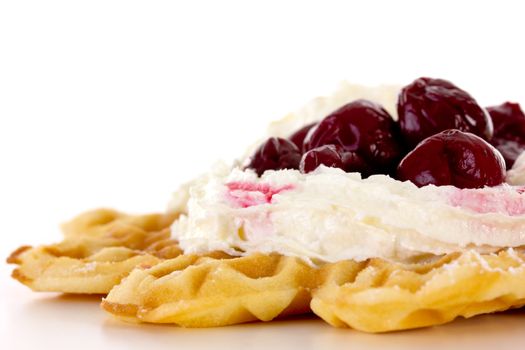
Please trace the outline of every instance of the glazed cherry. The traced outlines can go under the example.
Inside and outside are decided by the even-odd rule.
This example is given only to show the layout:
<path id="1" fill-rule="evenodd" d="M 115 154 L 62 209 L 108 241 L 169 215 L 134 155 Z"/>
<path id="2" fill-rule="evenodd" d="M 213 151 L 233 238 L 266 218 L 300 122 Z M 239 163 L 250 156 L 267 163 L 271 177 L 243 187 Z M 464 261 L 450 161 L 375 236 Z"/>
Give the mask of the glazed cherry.
<path id="1" fill-rule="evenodd" d="M 301 153 L 295 144 L 288 140 L 280 138 L 271 137 L 256 150 L 249 163 L 248 168 L 252 169 L 260 176 L 267 170 L 298 169 L 301 157 Z"/>
<path id="2" fill-rule="evenodd" d="M 505 179 L 505 164 L 502 156 L 495 148 L 479 137 L 473 134 L 460 131 L 456 129 L 441 132 L 424 140 L 412 151 L 402 159 L 397 170 L 397 178 L 404 181 L 409 180 L 420 187 L 430 184 L 439 186 L 444 185 L 451 185 L 461 188 L 480 188 L 486 186 L 495 186 L 501 184 Z"/>
<path id="3" fill-rule="evenodd" d="M 498 106 L 488 107 L 487 109 L 492 119 L 494 127 L 494 134 L 491 142 L 502 154 L 505 160 L 507 169 L 511 168 L 518 157 L 525 149 L 525 114 L 517 103 L 507 102 Z"/>
<path id="4" fill-rule="evenodd" d="M 401 90 L 398 100 L 398 112 L 400 129 L 407 146 L 413 147 L 426 138 L 447 129 L 457 129 L 475 134 L 487 140 L 492 137 L 492 123 L 489 115 L 468 93 L 446 80 L 427 78 L 419 78 Z"/>
<path id="5" fill-rule="evenodd" d="M 299 168 L 301 172 L 308 173 L 317 169 L 320 165 L 324 165 L 328 167 L 333 167 L 342 169 L 347 172 L 360 172 L 366 175 L 369 171 L 367 166 L 360 156 L 353 152 L 345 151 L 341 146 L 331 145 L 324 145 L 306 152 L 302 157 Z"/>
<path id="6" fill-rule="evenodd" d="M 301 150 L 303 149 L 303 143 L 306 136 L 312 127 L 316 126 L 317 124 L 318 123 L 314 122 L 303 127 L 294 133 L 288 139 L 292 142 Z"/>
<path id="7" fill-rule="evenodd" d="M 347 152 L 354 152 L 375 173 L 388 173 L 394 168 L 401 156 L 401 148 L 397 139 L 397 125 L 385 109 L 378 104 L 367 100 L 357 100 L 343 106 L 325 118 L 316 126 L 311 129 L 304 140 L 303 151 L 308 151 L 324 145 L 335 145 L 340 146 Z"/>
<path id="8" fill-rule="evenodd" d="M 316 169 L 322 164 L 328 167 L 343 168 L 343 161 L 341 155 L 342 151 L 340 146 L 330 145 L 326 145 L 311 150 L 307 152 L 302 156 L 299 168 L 301 172 L 308 173 Z"/>

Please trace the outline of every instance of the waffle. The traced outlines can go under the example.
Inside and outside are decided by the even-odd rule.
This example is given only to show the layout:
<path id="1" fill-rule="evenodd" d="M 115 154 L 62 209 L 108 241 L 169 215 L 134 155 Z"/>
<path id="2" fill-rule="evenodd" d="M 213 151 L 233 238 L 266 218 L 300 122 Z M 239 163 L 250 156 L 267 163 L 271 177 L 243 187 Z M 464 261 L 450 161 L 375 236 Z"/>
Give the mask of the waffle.
<path id="1" fill-rule="evenodd" d="M 436 325 L 448 322 L 460 316 L 467 317 L 525 306 L 525 250 L 519 249 L 502 251 L 497 254 L 479 254 L 472 251 L 419 261 L 411 264 L 403 264 L 374 259 L 363 262 L 345 261 L 314 267 L 297 258 L 258 254 L 242 257 L 232 257 L 220 252 L 212 252 L 204 256 L 182 254 L 176 242 L 170 239 L 169 227 L 177 214 L 158 214 L 131 216 L 111 210 L 99 209 L 81 215 L 63 226 L 64 240 L 58 244 L 36 247 L 20 247 L 7 260 L 18 265 L 12 276 L 34 290 L 92 294 L 108 294 L 101 306 L 111 314 L 128 321 L 156 323 L 170 323 L 186 327 L 204 327 L 221 326 L 253 321 L 268 321 L 278 317 L 313 312 L 335 327 L 348 327 L 367 332 L 384 332 Z"/>
<path id="2" fill-rule="evenodd" d="M 221 326 L 257 320 L 268 321 L 280 316 L 313 312 L 335 327 L 348 327 L 367 332 L 384 332 L 436 325 L 448 322 L 459 316 L 467 317 L 519 307 L 525 304 L 525 254 L 510 249 L 496 254 L 483 255 L 473 252 L 454 254 L 410 264 L 397 264 L 378 259 L 372 259 L 365 262 L 344 261 L 315 268 L 305 264 L 296 258 L 259 254 L 238 258 L 207 258 L 185 255 L 161 263 L 149 269 L 136 269 L 120 284 L 114 287 L 102 304 L 106 311 L 124 320 L 155 323 L 170 323 L 188 327 L 206 327 Z"/>
<path id="3" fill-rule="evenodd" d="M 254 254 L 246 257 L 201 257 L 185 255 L 163 262 L 149 269 L 136 269 L 120 284 L 114 287 L 102 303 L 103 309 L 124 320 L 154 323 L 171 323 L 186 327 L 206 327 L 221 326 L 259 320 L 268 321 L 277 317 L 310 312 L 310 291 L 315 286 L 317 274 L 312 268 L 296 258 L 271 255 Z"/>
<path id="4" fill-rule="evenodd" d="M 152 266 L 167 258 L 178 256 L 181 252 L 175 241 L 170 240 L 169 227 L 178 214 L 156 214 L 133 216 L 106 209 L 98 209 L 80 215 L 63 226 L 64 240 L 57 244 L 36 247 L 24 246 L 19 248 L 12 253 L 7 261 L 19 265 L 11 274 L 14 278 L 36 291 L 50 291 L 70 293 L 97 294 L 107 294 L 112 287 L 137 266 Z"/>
<path id="5" fill-rule="evenodd" d="M 331 325 L 339 327 L 348 327 L 367 332 L 384 332 L 422 327 L 447 323 L 460 316 L 467 318 L 480 314 L 496 312 L 525 305 L 525 252 L 511 249 L 497 253 L 481 255 L 472 251 L 460 254 L 451 254 L 434 261 L 423 261 L 412 264 L 399 264 L 373 259 L 365 263 L 342 262 L 326 267 L 324 283 L 314 292 L 311 307 L 314 312 Z"/>

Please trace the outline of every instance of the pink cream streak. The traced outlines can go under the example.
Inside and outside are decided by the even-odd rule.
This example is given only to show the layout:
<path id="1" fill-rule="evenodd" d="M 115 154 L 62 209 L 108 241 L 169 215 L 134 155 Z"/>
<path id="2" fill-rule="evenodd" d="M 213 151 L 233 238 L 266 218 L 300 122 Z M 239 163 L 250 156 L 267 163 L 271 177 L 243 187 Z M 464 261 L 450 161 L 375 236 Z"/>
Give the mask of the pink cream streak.
<path id="1" fill-rule="evenodd" d="M 275 195 L 296 188 L 290 184 L 282 186 L 273 186 L 266 183 L 240 182 L 231 182 L 226 184 L 227 189 L 226 198 L 229 203 L 236 208 L 249 208 L 255 206 L 267 204 L 271 204 Z M 275 234 L 270 211 L 263 211 L 261 212 L 249 212 L 239 213 L 236 219 L 239 226 L 244 228 L 244 239 L 252 241 L 258 241 L 267 239 Z"/>
<path id="2" fill-rule="evenodd" d="M 516 187 L 513 191 L 502 187 L 500 191 L 485 191 L 466 189 L 454 191 L 449 198 L 449 204 L 453 206 L 468 209 L 481 214 L 488 213 L 500 213 L 512 216 L 525 215 L 525 187 Z"/>
<path id="3" fill-rule="evenodd" d="M 291 184 L 280 186 L 275 186 L 265 183 L 239 182 L 230 182 L 225 185 L 228 189 L 226 197 L 230 203 L 239 208 L 245 208 L 265 204 L 271 204 L 274 196 L 288 190 L 293 190 L 295 187 Z"/>

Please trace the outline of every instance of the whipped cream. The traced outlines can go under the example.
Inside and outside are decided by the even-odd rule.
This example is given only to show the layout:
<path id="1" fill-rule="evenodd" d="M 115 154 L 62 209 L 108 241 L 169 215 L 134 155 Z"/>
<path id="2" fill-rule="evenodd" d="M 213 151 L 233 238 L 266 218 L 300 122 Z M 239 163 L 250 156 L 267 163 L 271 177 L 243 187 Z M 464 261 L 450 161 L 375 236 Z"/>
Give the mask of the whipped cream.
<path id="1" fill-rule="evenodd" d="M 507 172 L 506 181 L 508 184 L 515 185 L 525 185 L 525 152 L 522 152 L 515 162 L 512 168 Z"/>
<path id="2" fill-rule="evenodd" d="M 409 182 L 402 182 L 383 175 L 376 175 L 362 180 L 359 173 L 346 173 L 339 169 L 321 167 L 309 174 L 302 174 L 295 170 L 268 171 L 260 178 L 253 172 L 219 163 L 208 173 L 193 181 L 174 197 L 170 207 L 183 210 L 185 214 L 173 224 L 172 233 L 186 253 L 202 253 L 215 250 L 221 250 L 233 255 L 243 255 L 258 252 L 300 257 L 310 262 L 322 261 L 331 262 L 348 259 L 363 260 L 374 257 L 398 261 L 405 261 L 427 256 L 462 251 L 492 252 L 503 248 L 525 246 L 525 188 L 506 184 L 491 188 L 462 190 L 451 186 L 427 186 L 419 188 Z M 399 88 L 392 86 L 370 88 L 343 83 L 335 95 L 315 99 L 304 108 L 270 125 L 267 136 L 287 137 L 302 126 L 321 119 L 344 104 L 358 98 L 365 98 L 380 103 L 396 118 L 395 105 Z M 525 185 L 525 155 L 508 173 L 508 182 L 513 185 Z M 238 164 L 242 164 L 260 143 L 251 147 Z"/>
<path id="3" fill-rule="evenodd" d="M 482 252 L 490 252 L 506 247 L 525 246 L 525 194 L 514 187 L 506 185 L 476 190 L 463 190 L 450 186 L 427 186 L 419 188 L 409 182 L 401 182 L 380 174 L 363 180 L 358 173 L 346 173 L 342 170 L 323 166 L 309 174 L 302 174 L 295 170 L 268 171 L 259 178 L 253 171 L 218 169 L 206 181 L 202 181 L 191 188 L 188 205 L 189 213 L 174 224 L 173 233 L 186 253 L 194 253 L 221 250 L 234 255 L 248 254 L 253 252 L 276 253 L 303 258 L 310 261 L 320 260 L 330 262 L 347 259 L 362 260 L 373 257 L 402 261 L 428 254 L 441 254 L 472 249 Z"/>

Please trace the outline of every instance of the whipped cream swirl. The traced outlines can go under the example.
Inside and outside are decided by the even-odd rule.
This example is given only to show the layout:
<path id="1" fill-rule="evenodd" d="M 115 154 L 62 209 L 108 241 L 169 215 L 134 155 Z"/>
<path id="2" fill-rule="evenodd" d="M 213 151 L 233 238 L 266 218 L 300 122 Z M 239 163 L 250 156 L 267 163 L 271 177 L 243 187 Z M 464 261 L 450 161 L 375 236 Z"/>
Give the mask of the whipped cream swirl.
<path id="1" fill-rule="evenodd" d="M 221 250 L 233 255 L 243 255 L 255 252 L 274 253 L 299 257 L 310 262 L 322 261 L 331 262 L 348 259 L 361 260 L 376 257 L 397 261 L 415 260 L 423 257 L 469 250 L 492 252 L 503 248 L 525 246 L 525 186 L 525 155 L 508 174 L 507 183 L 494 188 L 472 189 L 459 189 L 452 186 L 427 186 L 419 188 L 409 182 L 402 182 L 383 175 L 376 175 L 362 180 L 359 173 L 346 173 L 341 170 L 322 167 L 309 174 L 302 174 L 295 170 L 268 171 L 260 177 L 250 170 L 244 171 L 220 163 L 211 171 L 190 183 L 172 201 L 170 208 L 184 208 L 185 214 L 173 224 L 173 234 L 186 253 L 202 253 L 215 250 Z M 286 137 L 302 126 L 322 118 L 344 104 L 358 98 L 366 98 L 380 103 L 395 117 L 395 104 L 398 88 L 390 86 L 370 88 L 342 83 L 339 90 L 331 96 L 316 99 L 302 109 L 270 125 L 267 135 Z M 247 155 L 252 153 L 257 144 L 248 149 Z"/>
<path id="2" fill-rule="evenodd" d="M 525 246 L 525 195 L 522 188 L 505 185 L 492 188 L 463 190 L 450 186 L 427 186 L 419 188 L 409 182 L 401 182 L 380 174 L 363 180 L 358 173 L 346 173 L 341 170 L 322 166 L 311 174 L 302 174 L 295 170 L 268 171 L 260 178 L 251 171 L 220 169 L 190 188 L 189 213 L 174 224 L 173 233 L 186 253 L 198 253 L 220 249 L 236 256 L 254 252 L 275 253 L 303 258 L 310 261 L 320 260 L 330 262 L 347 259 L 360 260 L 376 257 L 399 261 L 414 259 L 429 254 L 436 255 L 473 249 L 480 252 L 488 252 L 507 247 Z"/>

